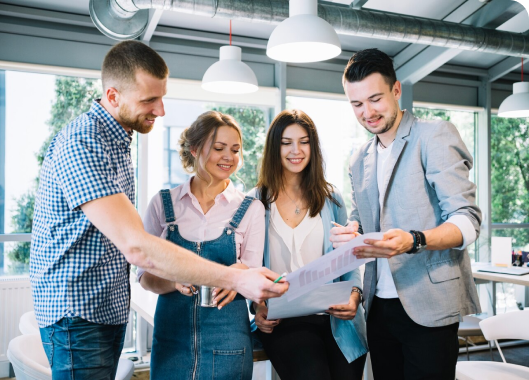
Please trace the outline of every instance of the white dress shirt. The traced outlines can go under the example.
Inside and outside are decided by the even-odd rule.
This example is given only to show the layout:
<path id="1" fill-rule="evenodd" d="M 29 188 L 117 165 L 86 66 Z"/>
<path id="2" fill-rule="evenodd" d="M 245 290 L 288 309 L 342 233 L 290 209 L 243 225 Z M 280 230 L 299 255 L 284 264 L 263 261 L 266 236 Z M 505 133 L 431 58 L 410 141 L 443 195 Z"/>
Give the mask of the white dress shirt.
<path id="1" fill-rule="evenodd" d="M 323 255 L 323 243 L 324 235 L 322 219 L 319 214 L 311 218 L 308 211 L 301 223 L 294 228 L 287 225 L 281 216 L 275 204 L 274 202 L 270 206 L 269 250 L 271 270 L 277 273 L 292 272 L 317 259 Z"/>

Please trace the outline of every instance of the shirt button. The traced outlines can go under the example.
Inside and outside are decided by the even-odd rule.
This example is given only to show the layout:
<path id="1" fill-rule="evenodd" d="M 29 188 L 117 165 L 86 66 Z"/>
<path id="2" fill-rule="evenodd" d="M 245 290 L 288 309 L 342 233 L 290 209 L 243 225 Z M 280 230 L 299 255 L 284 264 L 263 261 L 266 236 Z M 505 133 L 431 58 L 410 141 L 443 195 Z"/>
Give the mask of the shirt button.
<path id="1" fill-rule="evenodd" d="M 232 231 L 231 229 L 228 229 L 226 233 L 228 234 L 226 235 L 231 235 Z"/>

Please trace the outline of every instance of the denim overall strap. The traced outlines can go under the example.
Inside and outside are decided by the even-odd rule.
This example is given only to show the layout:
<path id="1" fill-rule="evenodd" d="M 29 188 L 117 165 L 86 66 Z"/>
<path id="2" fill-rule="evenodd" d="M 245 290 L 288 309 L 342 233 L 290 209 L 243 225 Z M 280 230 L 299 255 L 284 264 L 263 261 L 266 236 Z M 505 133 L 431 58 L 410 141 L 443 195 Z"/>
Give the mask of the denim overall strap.
<path id="1" fill-rule="evenodd" d="M 251 203 L 257 199 L 249 196 L 245 196 L 245 197 L 234 216 L 232 218 L 229 223 L 232 227 L 236 229 L 245 215 Z"/>
<path id="2" fill-rule="evenodd" d="M 163 189 L 159 192 L 162 199 L 162 204 L 164 211 L 165 217 L 165 221 L 166 223 L 170 223 L 175 222 L 175 218 L 174 211 L 172 203 L 171 195 L 170 194 L 170 190 L 166 189 Z"/>

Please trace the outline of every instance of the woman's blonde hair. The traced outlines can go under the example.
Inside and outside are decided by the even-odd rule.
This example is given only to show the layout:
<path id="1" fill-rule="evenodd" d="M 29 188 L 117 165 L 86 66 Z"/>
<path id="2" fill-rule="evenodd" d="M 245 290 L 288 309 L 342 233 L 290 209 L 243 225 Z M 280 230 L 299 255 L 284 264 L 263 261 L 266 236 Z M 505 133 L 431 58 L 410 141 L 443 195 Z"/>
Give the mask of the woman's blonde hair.
<path id="1" fill-rule="evenodd" d="M 180 149 L 179 153 L 184 170 L 191 174 L 196 174 L 200 177 L 198 170 L 200 158 L 203 149 L 211 135 L 211 141 L 208 156 L 204 158 L 207 161 L 211 152 L 211 147 L 213 146 L 217 133 L 219 127 L 226 126 L 230 127 L 236 130 L 239 136 L 241 142 L 240 153 L 240 161 L 239 168 L 243 163 L 242 134 L 240 127 L 232 116 L 216 111 L 209 111 L 202 114 L 194 121 L 192 125 L 184 130 L 181 135 L 179 141 Z M 212 176 L 204 166 L 204 171 L 210 176 L 209 180 L 200 178 L 211 183 Z M 190 152 L 195 151 L 196 157 Z"/>

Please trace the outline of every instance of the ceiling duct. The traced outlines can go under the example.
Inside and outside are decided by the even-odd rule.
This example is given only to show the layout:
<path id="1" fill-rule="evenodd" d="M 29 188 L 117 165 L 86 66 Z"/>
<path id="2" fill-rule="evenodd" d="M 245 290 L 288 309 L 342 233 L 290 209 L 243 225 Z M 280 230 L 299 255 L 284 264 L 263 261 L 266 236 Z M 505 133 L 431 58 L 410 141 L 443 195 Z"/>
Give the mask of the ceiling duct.
<path id="1" fill-rule="evenodd" d="M 529 58 L 529 36 L 515 33 L 475 27 L 467 25 L 395 14 L 355 9 L 331 4 L 318 4 L 318 15 L 332 26 L 338 34 L 357 36 L 412 43 L 438 46 L 450 48 Z M 162 9 L 205 16 L 272 24 L 278 24 L 289 16 L 289 0 L 90 0 L 90 14 L 94 23 L 101 32 L 111 38 L 120 40 L 136 38 L 141 35 L 148 23 L 148 9 Z"/>

